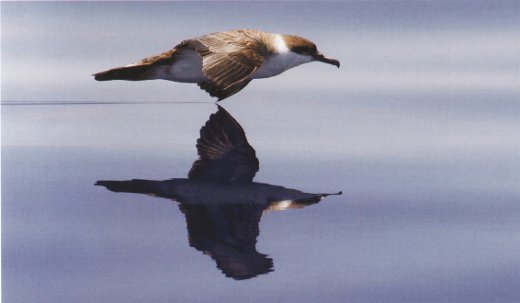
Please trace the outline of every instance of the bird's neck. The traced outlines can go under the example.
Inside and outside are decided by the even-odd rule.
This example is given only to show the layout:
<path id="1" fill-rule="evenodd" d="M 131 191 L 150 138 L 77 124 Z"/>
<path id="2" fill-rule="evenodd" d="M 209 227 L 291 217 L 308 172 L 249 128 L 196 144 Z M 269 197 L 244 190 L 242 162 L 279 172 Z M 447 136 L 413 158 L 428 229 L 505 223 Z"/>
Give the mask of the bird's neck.
<path id="1" fill-rule="evenodd" d="M 276 33 L 272 39 L 273 53 L 278 54 L 285 54 L 289 52 L 290 52 L 290 50 L 287 45 L 287 44 L 284 39 L 283 35 L 277 34 Z"/>

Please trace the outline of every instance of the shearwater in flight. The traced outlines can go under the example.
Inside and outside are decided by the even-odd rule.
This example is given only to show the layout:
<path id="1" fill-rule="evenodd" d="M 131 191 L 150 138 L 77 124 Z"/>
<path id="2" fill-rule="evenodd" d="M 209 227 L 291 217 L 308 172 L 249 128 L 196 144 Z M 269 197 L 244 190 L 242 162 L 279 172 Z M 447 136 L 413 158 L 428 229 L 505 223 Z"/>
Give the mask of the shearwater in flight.
<path id="1" fill-rule="evenodd" d="M 197 141 L 197 150 L 200 157 L 193 164 L 187 178 L 175 178 L 161 181 L 137 179 L 121 181 L 109 180 L 96 181 L 96 185 L 106 187 L 109 191 L 145 194 L 179 201 L 179 208 L 186 217 L 189 245 L 211 257 L 216 263 L 218 268 L 228 277 L 238 280 L 248 279 L 273 271 L 273 260 L 265 254 L 258 252 L 256 248 L 257 238 L 260 232 L 259 225 L 262 216 L 266 212 L 301 208 L 318 203 L 327 196 L 342 193 L 308 193 L 278 185 L 254 182 L 253 178 L 259 169 L 259 163 L 254 149 L 248 142 L 244 131 L 240 125 L 227 111 L 220 107 L 218 111 L 212 115 L 200 131 L 200 137 Z"/>
<path id="2" fill-rule="evenodd" d="M 335 59 L 328 58 L 318 51 L 316 45 L 312 42 L 299 36 L 270 33 L 256 30 L 242 29 L 213 33 L 196 38 L 184 40 L 172 49 L 160 54 L 143 59 L 138 62 L 126 66 L 113 68 L 93 75 L 97 81 L 120 80 L 127 80 L 134 81 L 160 79 L 186 83 L 197 83 L 201 88 L 220 101 L 240 91 L 253 79 L 272 77 L 301 64 L 313 61 L 318 61 L 334 65 L 339 68 L 340 62 Z"/>

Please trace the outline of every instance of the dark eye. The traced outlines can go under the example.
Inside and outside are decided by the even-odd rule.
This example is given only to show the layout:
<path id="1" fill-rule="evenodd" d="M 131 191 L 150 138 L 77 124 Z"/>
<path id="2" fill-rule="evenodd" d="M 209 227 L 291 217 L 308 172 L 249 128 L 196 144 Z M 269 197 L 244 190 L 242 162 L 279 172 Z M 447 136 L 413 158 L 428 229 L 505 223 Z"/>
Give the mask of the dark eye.
<path id="1" fill-rule="evenodd" d="M 309 53 L 309 51 L 308 47 L 302 46 L 297 46 L 299 47 L 294 47 L 292 50 L 293 52 L 304 55 Z"/>

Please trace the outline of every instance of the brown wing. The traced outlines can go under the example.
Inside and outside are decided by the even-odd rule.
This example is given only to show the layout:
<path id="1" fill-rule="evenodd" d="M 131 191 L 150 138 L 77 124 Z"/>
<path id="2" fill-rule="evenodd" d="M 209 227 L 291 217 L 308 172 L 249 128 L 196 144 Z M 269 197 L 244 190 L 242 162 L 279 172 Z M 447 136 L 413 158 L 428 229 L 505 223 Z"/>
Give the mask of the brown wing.
<path id="1" fill-rule="evenodd" d="M 223 108 L 219 107 L 218 111 L 211 115 L 209 119 L 200 131 L 200 137 L 197 141 L 197 147 L 199 159 L 195 161 L 188 175 L 189 179 L 203 181 L 227 183 L 246 183 L 251 182 L 256 173 L 259 169 L 259 163 L 255 151 L 248 142 L 243 129 L 233 117 L 226 111 Z"/>
<path id="2" fill-rule="evenodd" d="M 233 31 L 214 33 L 198 38 L 184 41 L 177 47 L 189 47 L 196 50 L 200 54 L 203 59 L 203 73 L 208 79 L 197 84 L 212 96 L 216 96 L 221 100 L 239 91 L 247 85 L 250 81 L 249 76 L 257 70 L 264 63 L 264 56 L 267 52 L 266 47 L 261 43 L 264 34 L 256 31 L 248 30 L 238 30 Z"/>
<path id="3" fill-rule="evenodd" d="M 209 93 L 213 97 L 217 97 L 219 102 L 220 101 L 236 93 L 245 87 L 251 80 L 250 79 L 246 79 L 233 85 L 229 87 L 225 88 L 211 80 L 203 81 L 198 83 L 199 87 Z"/>

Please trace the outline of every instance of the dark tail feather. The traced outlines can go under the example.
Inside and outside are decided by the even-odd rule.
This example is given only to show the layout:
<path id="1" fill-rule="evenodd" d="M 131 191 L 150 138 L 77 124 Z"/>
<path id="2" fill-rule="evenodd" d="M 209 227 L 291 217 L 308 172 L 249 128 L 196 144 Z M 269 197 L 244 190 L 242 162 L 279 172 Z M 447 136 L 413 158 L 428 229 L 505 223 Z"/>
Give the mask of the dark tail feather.
<path id="1" fill-rule="evenodd" d="M 111 181 L 101 180 L 96 182 L 95 185 L 102 186 L 106 187 L 109 190 L 115 192 L 120 192 L 135 193 L 146 194 L 155 193 L 156 181 L 145 180 L 133 179 L 134 180 L 122 181 Z"/>
<path id="2" fill-rule="evenodd" d="M 106 71 L 101 72 L 94 74 L 95 80 L 99 81 L 120 80 L 127 80 L 134 81 L 145 80 L 145 76 L 147 71 L 150 67 L 149 65 L 138 65 L 134 66 L 131 66 L 114 68 Z"/>

